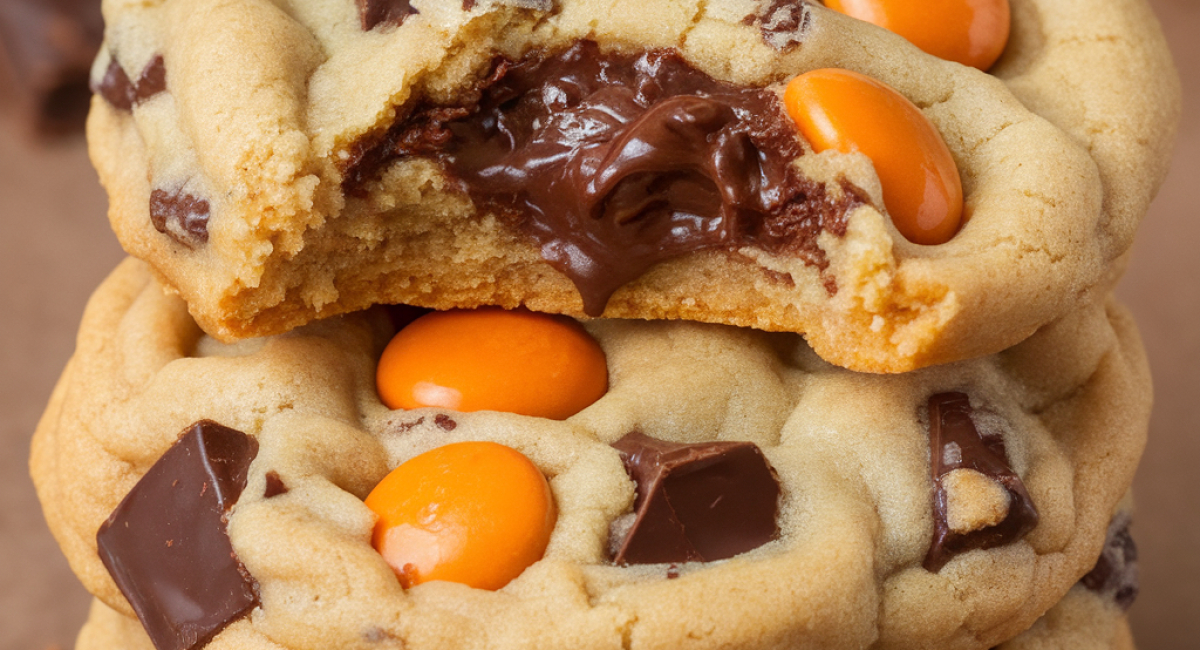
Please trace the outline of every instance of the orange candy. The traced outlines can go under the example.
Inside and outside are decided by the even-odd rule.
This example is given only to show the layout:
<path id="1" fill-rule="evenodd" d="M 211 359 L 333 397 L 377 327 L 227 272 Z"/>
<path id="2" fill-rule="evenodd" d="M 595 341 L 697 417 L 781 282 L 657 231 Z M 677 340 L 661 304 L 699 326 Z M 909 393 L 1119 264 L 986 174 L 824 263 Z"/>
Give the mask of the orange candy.
<path id="1" fill-rule="evenodd" d="M 1008 0 L 826 0 L 825 4 L 828 8 L 882 27 L 903 37 L 924 51 L 941 58 L 986 70 L 999 58 L 1007 43 L 1010 29 L 1010 12 Z"/>
<path id="2" fill-rule="evenodd" d="M 494 590 L 501 588 L 543 556 L 556 520 L 556 509 L 547 479 L 527 457 L 509 447 L 491 442 L 461 442 L 440 447 L 413 458 L 399 466 L 380 482 L 366 498 L 365 504 L 378 515 L 371 543 L 396 573 L 405 588 L 436 580 L 461 583 L 475 588 Z"/>
<path id="3" fill-rule="evenodd" d="M 575 320 L 521 310 L 505 311 L 496 307 L 431 313 L 416 320 L 398 333 L 388 345 L 377 368 L 377 388 L 382 401 L 391 409 L 409 409 L 432 406 L 461 411 L 492 410 L 561 420 L 570 417 L 600 398 L 607 390 L 607 367 L 605 355 L 594 339 Z"/>
<path id="4" fill-rule="evenodd" d="M 963 191 L 957 168 L 947 147 L 937 130 L 911 102 L 890 87 L 863 75 L 843 69 L 819 69 L 797 76 L 786 86 L 784 104 L 804 136 L 818 152 L 831 149 L 847 153 L 857 151 L 869 157 L 881 182 L 884 202 L 895 226 L 908 240 L 920 244 L 938 244 L 946 242 L 957 232 L 962 219 Z"/>

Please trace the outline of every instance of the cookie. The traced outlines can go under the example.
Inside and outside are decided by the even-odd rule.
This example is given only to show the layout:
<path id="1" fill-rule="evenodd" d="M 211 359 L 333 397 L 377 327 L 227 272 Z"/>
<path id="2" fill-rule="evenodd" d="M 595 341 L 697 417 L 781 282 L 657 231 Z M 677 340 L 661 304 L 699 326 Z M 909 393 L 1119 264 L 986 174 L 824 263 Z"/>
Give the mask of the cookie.
<path id="1" fill-rule="evenodd" d="M 1028 630 L 997 646 L 993 650 L 1136 650 L 1125 613 L 1111 601 L 1081 585 L 1077 585 Z M 137 620 L 117 613 L 98 600 L 94 600 L 86 623 L 78 639 L 76 650 L 150 650 L 154 647 Z M 235 624 L 229 628 L 228 639 L 261 644 L 253 647 L 274 648 L 270 643 L 261 637 L 252 637 Z"/>
<path id="2" fill-rule="evenodd" d="M 488 304 L 584 317 L 694 320 L 803 334 L 822 359 L 859 371 L 897 372 L 999 352 L 1091 299 L 1118 274 L 1138 221 L 1163 176 L 1178 109 L 1178 84 L 1155 20 L 1141 1 L 1013 1 L 1011 43 L 990 74 L 928 55 L 893 33 L 814 4 L 774 0 L 619 2 L 524 0 L 353 2 L 182 1 L 107 4 L 107 41 L 91 75 L 98 89 L 88 127 L 92 156 L 111 199 L 110 219 L 125 250 L 149 263 L 185 299 L 203 330 L 224 341 L 281 333 L 312 320 L 392 302 L 444 309 Z M 964 195 L 961 214 L 933 244 L 907 232 L 912 220 L 887 197 L 898 187 L 879 158 L 817 147 L 799 133 L 781 99 L 786 84 L 802 73 L 829 67 L 847 68 L 887 85 L 912 102 L 913 122 L 929 121 L 930 153 L 895 134 L 880 146 L 900 154 L 903 170 L 933 158 L 951 161 L 930 185 L 954 204 L 954 169 Z M 926 178 L 925 172 L 903 172 L 899 184 Z"/>
<path id="3" fill-rule="evenodd" d="M 584 326 L 604 354 L 608 383 L 602 396 L 564 420 L 502 412 L 387 408 L 375 386 L 385 346 L 431 321 L 379 308 L 319 321 L 286 334 L 226 344 L 207 336 L 143 263 L 129 259 L 114 272 L 88 305 L 77 346 L 34 437 L 31 470 L 51 528 L 84 586 L 122 616 L 141 615 L 160 648 L 223 647 L 597 647 L 667 648 L 862 647 L 989 648 L 1022 632 L 1056 603 L 1097 563 L 1112 515 L 1131 481 L 1144 441 L 1152 393 L 1141 344 L 1126 311 L 1109 301 L 1077 310 L 1002 354 L 898 375 L 861 374 L 823 362 L 798 335 L 691 322 L 594 319 Z M 439 500 L 406 505 L 395 501 L 440 476 L 410 469 L 461 445 L 508 449 L 536 468 L 553 501 L 529 521 L 550 522 L 549 540 L 516 542 L 534 553 L 500 589 L 468 587 L 490 561 L 429 559 L 427 540 L 441 532 L 414 533 L 404 508 L 438 522 Z M 184 591 L 198 581 L 227 583 L 237 598 L 207 598 L 183 612 L 152 593 L 157 589 Z M 452 495 L 480 472 L 447 470 Z M 463 519 L 468 533 L 486 528 L 470 499 Z M 224 541 L 206 556 L 188 541 L 193 534 Z M 478 362 L 523 373 L 508 354 Z M 382 479 L 410 471 L 405 489 L 383 488 Z M 477 378 L 432 385 L 472 392 Z M 442 569 L 466 569 L 453 579 L 428 578 Z M 196 621 L 187 634 L 168 631 L 182 619 Z M 156 566 L 150 558 L 189 558 Z M 533 523 L 502 539 L 538 530 Z"/>

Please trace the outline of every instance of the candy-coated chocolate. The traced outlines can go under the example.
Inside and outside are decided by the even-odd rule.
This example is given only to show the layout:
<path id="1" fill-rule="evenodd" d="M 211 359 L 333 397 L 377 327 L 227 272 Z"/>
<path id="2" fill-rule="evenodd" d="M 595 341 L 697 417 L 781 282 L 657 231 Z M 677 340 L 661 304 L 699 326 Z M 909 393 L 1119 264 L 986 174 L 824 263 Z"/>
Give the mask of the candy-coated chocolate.
<path id="1" fill-rule="evenodd" d="M 1010 10 L 1008 0 L 923 0 L 919 3 L 908 0 L 826 0 L 825 5 L 829 8 L 887 29 L 903 37 L 926 52 L 945 59 L 986 70 L 999 58 L 1007 43 L 1010 29 Z"/>
<path id="2" fill-rule="evenodd" d="M 396 468 L 376 486 L 364 502 L 378 515 L 372 542 L 406 587 L 437 580 L 462 583 L 475 588 L 494 590 L 501 588 L 543 556 L 558 515 L 546 477 L 528 458 L 511 448 L 492 442 L 461 442 L 440 447 L 413 458 Z"/>
<path id="3" fill-rule="evenodd" d="M 567 318 L 524 311 L 486 308 L 431 313 L 416 320 L 397 334 L 385 350 L 377 369 L 377 388 L 382 401 L 392 409 L 408 409 L 433 406 L 461 411 L 493 410 L 561 420 L 570 417 L 600 398 L 607 390 L 607 366 L 605 356 L 598 344 L 578 323 Z"/>
<path id="4" fill-rule="evenodd" d="M 893 89 L 874 79 L 844 69 L 819 69 L 797 76 L 787 85 L 784 104 L 803 135 L 818 152 L 831 149 L 847 153 L 857 151 L 871 159 L 881 183 L 886 209 L 898 230 L 910 241 L 921 244 L 941 244 L 953 237 L 962 222 L 963 192 L 957 167 L 938 131 L 917 107 Z"/>

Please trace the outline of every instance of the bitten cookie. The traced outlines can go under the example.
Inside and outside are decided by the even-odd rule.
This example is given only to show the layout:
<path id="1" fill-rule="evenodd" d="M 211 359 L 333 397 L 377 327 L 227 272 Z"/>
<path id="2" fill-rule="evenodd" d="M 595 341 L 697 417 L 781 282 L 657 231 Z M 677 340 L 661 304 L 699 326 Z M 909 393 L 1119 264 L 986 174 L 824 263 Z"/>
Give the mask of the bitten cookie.
<path id="1" fill-rule="evenodd" d="M 129 259 L 103 284 L 87 309 L 77 347 L 33 440 L 32 471 L 48 521 L 77 575 L 101 602 L 128 617 L 136 610 L 161 647 L 342 648 L 681 648 L 990 648 L 1030 627 L 1093 567 L 1144 443 L 1152 393 L 1141 344 L 1128 314 L 1114 304 L 1088 304 L 999 355 L 898 375 L 857 374 L 820 361 L 799 335 L 678 321 L 554 321 L 585 338 L 601 351 L 602 392 L 561 420 L 489 410 L 388 409 L 375 386 L 408 383 L 436 396 L 459 392 L 466 401 L 497 367 L 509 376 L 553 363 L 534 346 L 533 362 L 513 363 L 526 344 L 513 337 L 472 367 L 452 366 L 462 381 L 434 383 L 379 372 L 403 335 L 423 340 L 427 366 L 455 352 L 447 323 L 375 309 L 317 322 L 282 335 L 225 345 L 207 336 L 142 263 Z M 491 538 L 489 516 L 473 506 L 529 484 L 530 497 L 499 503 L 539 504 L 527 522 Z M 471 544 L 478 535 L 534 554 L 510 561 L 484 547 L 481 560 L 442 560 L 446 526 Z M 199 583 L 224 584 L 223 597 L 200 596 L 187 608 L 167 597 Z M 517 567 L 499 586 L 468 587 L 497 564 Z M 574 378 L 569 371 L 541 391 L 550 397 Z M 473 471 L 474 463 L 502 457 L 499 470 Z M 444 494 L 403 499 L 430 485 Z M 439 518 L 462 507 L 464 525 Z M 210 539 L 212 551 L 197 551 L 192 537 Z"/>
<path id="2" fill-rule="evenodd" d="M 998 352 L 1088 301 L 1118 273 L 1137 224 L 1163 176 L 1178 109 L 1178 84 L 1155 20 L 1141 1 L 1014 0 L 1012 41 L 990 74 L 928 55 L 894 34 L 814 4 L 775 0 L 609 2 L 518 0 L 309 2 L 179 0 L 106 4 L 107 43 L 92 73 L 97 89 L 89 129 L 92 156 L 111 198 L 110 219 L 126 251 L 149 262 L 186 301 L 204 330 L 224 341 L 279 333 L 318 318 L 393 302 L 445 309 L 490 304 L 586 317 L 684 319 L 803 333 L 820 357 L 862 372 L 896 372 Z M 784 86 L 803 72 L 844 67 L 891 87 L 902 97 L 857 103 L 866 121 L 926 122 L 919 135 L 873 138 L 845 125 L 846 148 L 825 148 L 797 128 L 789 111 L 812 108 L 801 92 L 785 102 Z M 921 206 L 930 195 L 962 212 L 933 217 L 934 240 L 909 231 L 928 227 L 890 195 L 915 182 L 907 191 Z M 854 143 L 857 137 L 900 153 L 899 171 Z"/>

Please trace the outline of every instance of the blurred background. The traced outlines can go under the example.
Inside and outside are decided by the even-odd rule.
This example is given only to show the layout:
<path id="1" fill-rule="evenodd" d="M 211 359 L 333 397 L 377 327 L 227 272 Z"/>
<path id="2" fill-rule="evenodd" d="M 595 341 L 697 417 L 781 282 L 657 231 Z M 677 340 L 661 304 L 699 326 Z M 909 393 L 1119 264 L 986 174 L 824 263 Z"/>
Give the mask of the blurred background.
<path id="1" fill-rule="evenodd" d="M 29 439 L 56 379 L 72 351 L 76 330 L 87 296 L 123 256 L 105 220 L 105 197 L 91 168 L 79 130 L 87 99 L 86 73 L 99 39 L 100 21 L 95 0 L 0 0 L 0 279 L 0 384 L 0 615 L 0 650 L 68 650 L 84 619 L 89 598 L 70 571 L 44 523 L 27 470 Z M 1134 247 L 1133 265 L 1117 291 L 1138 318 L 1154 372 L 1157 396 L 1148 445 L 1135 485 L 1137 506 L 1133 531 L 1140 550 L 1141 593 L 1130 614 L 1137 643 L 1145 650 L 1180 650 L 1200 647 L 1200 207 L 1200 38 L 1200 0 L 1151 0 L 1170 42 L 1184 83 L 1184 112 L 1171 173 L 1143 225 Z"/>

